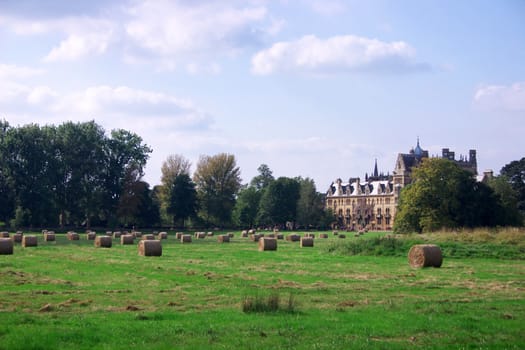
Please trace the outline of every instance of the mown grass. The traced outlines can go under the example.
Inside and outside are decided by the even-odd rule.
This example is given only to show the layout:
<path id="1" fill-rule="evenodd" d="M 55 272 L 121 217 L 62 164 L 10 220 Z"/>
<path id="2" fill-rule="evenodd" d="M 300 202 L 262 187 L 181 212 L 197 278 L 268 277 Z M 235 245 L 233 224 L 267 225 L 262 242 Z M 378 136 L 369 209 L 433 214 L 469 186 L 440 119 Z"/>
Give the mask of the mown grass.
<path id="1" fill-rule="evenodd" d="M 300 248 L 298 243 L 280 241 L 276 252 L 258 252 L 256 243 L 239 237 L 239 232 L 230 244 L 218 244 L 214 237 L 183 245 L 175 241 L 172 232 L 163 245 L 163 257 L 139 257 L 136 246 L 121 246 L 116 241 L 111 249 L 94 248 L 90 241 L 69 242 L 60 234 L 56 243 L 40 242 L 37 248 L 23 248 L 17 245 L 13 256 L 0 256 L 0 349 L 269 349 L 339 349 L 360 348 L 399 349 L 414 348 L 525 348 L 523 336 L 525 329 L 525 256 L 509 259 L 461 257 L 445 258 L 443 267 L 438 269 L 411 269 L 405 255 L 395 246 L 394 253 L 347 255 L 341 247 L 367 240 L 380 240 L 385 234 L 370 233 L 358 238 L 338 239 L 331 235 L 328 240 L 316 239 L 314 248 Z M 262 304 L 262 310 L 242 311 L 249 300 Z M 499 243 L 500 247 L 521 245 L 522 241 L 513 244 Z M 291 297 L 293 312 L 287 309 Z"/>

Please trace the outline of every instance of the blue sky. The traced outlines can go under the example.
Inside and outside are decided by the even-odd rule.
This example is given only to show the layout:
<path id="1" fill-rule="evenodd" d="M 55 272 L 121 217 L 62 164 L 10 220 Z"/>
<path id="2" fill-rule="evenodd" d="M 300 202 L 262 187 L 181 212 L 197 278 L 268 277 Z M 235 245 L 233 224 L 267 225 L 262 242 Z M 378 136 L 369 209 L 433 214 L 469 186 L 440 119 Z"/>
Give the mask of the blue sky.
<path id="1" fill-rule="evenodd" d="M 235 155 L 245 183 L 250 181 L 259 165 L 265 162 L 276 176 L 300 176 L 314 178 L 319 191 L 325 191 L 334 179 L 361 176 L 372 170 L 376 157 L 381 171 L 392 172 L 397 153 L 410 151 L 419 136 L 422 147 L 437 155 L 444 146 L 466 155 L 469 149 L 478 150 L 478 170 L 492 169 L 498 172 L 504 165 L 525 155 L 525 1 L 414 1 L 262 0 L 244 1 L 136 0 L 130 1 L 0 0 L 0 116 L 14 126 L 30 123 L 59 124 L 67 120 L 82 121 L 94 120 L 108 131 L 120 127 L 138 133 L 153 150 L 144 178 L 152 185 L 159 184 L 161 163 L 171 154 L 181 154 L 196 164 L 200 156 L 227 152 Z"/>

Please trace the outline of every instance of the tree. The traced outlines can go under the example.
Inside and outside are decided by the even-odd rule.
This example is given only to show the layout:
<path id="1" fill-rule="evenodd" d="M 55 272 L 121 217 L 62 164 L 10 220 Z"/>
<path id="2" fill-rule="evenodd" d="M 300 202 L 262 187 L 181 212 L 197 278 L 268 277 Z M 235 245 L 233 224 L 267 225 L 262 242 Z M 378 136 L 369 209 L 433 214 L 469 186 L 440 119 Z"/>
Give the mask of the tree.
<path id="1" fill-rule="evenodd" d="M 500 174 L 501 175 L 507 178 L 512 187 L 517 193 L 517 206 L 519 210 L 523 213 L 525 213 L 525 156 L 520 160 L 516 160 L 506 165 L 501 169 Z"/>
<path id="2" fill-rule="evenodd" d="M 285 227 L 287 222 L 296 222 L 297 204 L 300 194 L 300 183 L 295 179 L 285 177 L 281 177 L 270 183 L 262 196 L 259 207 L 258 222 L 263 225 L 280 225 L 281 227 Z"/>
<path id="3" fill-rule="evenodd" d="M 257 187 L 249 186 L 241 189 L 237 198 L 233 213 L 234 223 L 239 226 L 251 228 L 255 226 L 257 218 L 259 205 L 260 200 L 262 195 L 262 191 L 259 191 L 255 188 Z"/>
<path id="4" fill-rule="evenodd" d="M 514 190 L 506 176 L 500 175 L 492 178 L 487 181 L 488 186 L 493 190 L 502 208 L 501 217 L 501 221 L 507 225 L 518 226 L 523 225 L 523 216 L 518 207 L 518 193 Z"/>
<path id="5" fill-rule="evenodd" d="M 323 214 L 324 209 L 322 197 L 322 194 L 318 193 L 316 189 L 315 182 L 309 178 L 301 179 L 303 178 L 296 178 L 300 185 L 299 198 L 297 202 L 297 221 L 298 225 L 308 228 L 312 226 L 317 226 Z"/>
<path id="6" fill-rule="evenodd" d="M 256 176 L 251 180 L 250 185 L 256 188 L 256 190 L 262 190 L 268 187 L 270 183 L 274 181 L 274 176 L 273 178 L 272 172 L 266 164 L 261 164 L 258 168 L 259 175 Z"/>
<path id="7" fill-rule="evenodd" d="M 0 120 L 0 194 L 1 202 L 0 209 L 0 222 L 6 223 L 14 216 L 15 206 L 15 192 L 13 187 L 9 180 L 8 173 L 7 160 L 6 141 L 7 133 L 10 128 L 9 122 Z"/>
<path id="8" fill-rule="evenodd" d="M 189 176 L 191 166 L 191 162 L 182 156 L 183 155 L 173 154 L 174 155 L 169 155 L 162 165 L 161 170 L 161 185 L 162 183 L 160 194 L 161 206 L 161 210 L 164 216 L 168 215 L 167 209 L 170 204 L 172 200 L 172 196 L 171 192 L 176 178 L 180 175 L 185 174 Z M 174 225 L 173 219 L 169 221 Z"/>
<path id="9" fill-rule="evenodd" d="M 182 224 L 182 228 L 184 228 L 186 219 L 195 216 L 198 208 L 197 197 L 197 193 L 195 187 L 195 185 L 188 174 L 184 172 L 176 176 L 169 192 L 170 195 L 167 207 L 167 213 L 172 216 L 172 220 L 174 227 L 179 220 Z"/>
<path id="10" fill-rule="evenodd" d="M 471 173 L 462 169 L 454 163 L 446 159 L 438 158 L 424 159 L 422 164 L 413 171 L 413 183 L 402 190 L 395 220 L 394 231 L 398 233 L 417 232 L 428 232 L 443 228 L 448 228 L 486 226 L 493 226 L 499 224 L 498 219 L 499 205 L 492 190 L 483 183 L 476 182 Z"/>
<path id="11" fill-rule="evenodd" d="M 228 154 L 222 153 L 214 156 L 201 156 L 194 174 L 194 180 L 197 191 L 202 214 L 205 221 L 209 224 L 224 225 L 230 222 L 233 208 L 235 204 L 236 195 L 239 190 L 241 185 L 240 170 L 236 165 L 235 156 Z"/>

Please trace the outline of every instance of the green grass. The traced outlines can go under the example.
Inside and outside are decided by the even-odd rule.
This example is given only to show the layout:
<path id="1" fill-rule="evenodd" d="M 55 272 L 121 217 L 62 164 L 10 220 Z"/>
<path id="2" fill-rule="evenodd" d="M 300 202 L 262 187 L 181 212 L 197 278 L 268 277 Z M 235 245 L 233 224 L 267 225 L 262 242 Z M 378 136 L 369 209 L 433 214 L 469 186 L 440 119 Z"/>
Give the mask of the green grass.
<path id="1" fill-rule="evenodd" d="M 231 243 L 219 244 L 213 236 L 184 245 L 174 240 L 173 232 L 163 244 L 163 257 L 138 257 L 136 246 L 121 246 L 116 239 L 111 249 L 96 248 L 82 236 L 80 241 L 70 242 L 59 234 L 56 243 L 40 242 L 37 248 L 23 248 L 16 244 L 13 256 L 0 256 L 0 349 L 349 349 L 361 348 L 384 349 L 428 348 L 433 349 L 525 349 L 525 260 L 523 255 L 509 259 L 470 257 L 445 257 L 442 268 L 411 269 L 402 249 L 381 247 L 384 253 L 370 251 L 348 256 L 344 247 L 352 243 L 374 246 L 370 241 L 385 234 L 367 233 L 365 237 L 338 239 L 331 235 L 328 240 L 316 239 L 314 248 L 300 248 L 297 242 L 279 241 L 278 251 L 258 252 L 256 244 L 240 237 L 238 232 Z M 262 309 L 243 312 L 247 301 L 258 303 Z M 461 247 L 471 244 L 447 240 Z M 498 247 L 521 245 L 500 243 Z M 292 308 L 287 308 L 292 298 Z"/>

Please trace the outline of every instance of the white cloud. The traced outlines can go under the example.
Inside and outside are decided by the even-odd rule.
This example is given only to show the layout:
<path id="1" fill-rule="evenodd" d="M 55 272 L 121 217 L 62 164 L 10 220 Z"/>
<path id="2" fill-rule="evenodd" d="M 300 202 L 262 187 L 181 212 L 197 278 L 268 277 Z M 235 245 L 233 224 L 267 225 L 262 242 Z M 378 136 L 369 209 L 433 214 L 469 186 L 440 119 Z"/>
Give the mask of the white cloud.
<path id="1" fill-rule="evenodd" d="M 319 14 L 327 16 L 336 15 L 342 13 L 346 10 L 346 6 L 342 1 L 332 0 L 309 0 L 309 4 L 313 11 Z"/>
<path id="2" fill-rule="evenodd" d="M 481 108 L 490 109 L 514 111 L 525 111 L 525 82 L 517 82 L 510 85 L 488 85 L 480 87 L 477 89 L 474 95 L 474 103 Z"/>
<path id="3" fill-rule="evenodd" d="M 71 34 L 56 47 L 52 49 L 44 59 L 45 62 L 70 61 L 76 60 L 80 58 L 92 55 L 98 55 L 102 54 L 106 51 L 111 40 L 112 34 L 111 32 L 101 32 L 97 33 L 93 33 Z"/>
<path id="4" fill-rule="evenodd" d="M 21 79 L 33 77 L 37 75 L 43 74 L 44 72 L 43 70 L 15 65 L 3 64 L 0 63 L 0 79 L 6 80 L 17 79 Z"/>
<path id="5" fill-rule="evenodd" d="M 412 47 L 403 41 L 389 42 L 383 42 L 376 39 L 372 39 L 350 35 L 342 36 L 335 36 L 324 40 L 312 35 L 307 35 L 296 41 L 280 42 L 274 44 L 268 49 L 259 52 L 252 57 L 252 72 L 259 75 L 266 75 L 281 71 L 292 71 L 322 73 L 329 73 L 335 71 L 364 71 L 368 70 L 391 71 L 408 71 L 427 68 L 422 64 L 413 63 L 415 51 Z"/>

